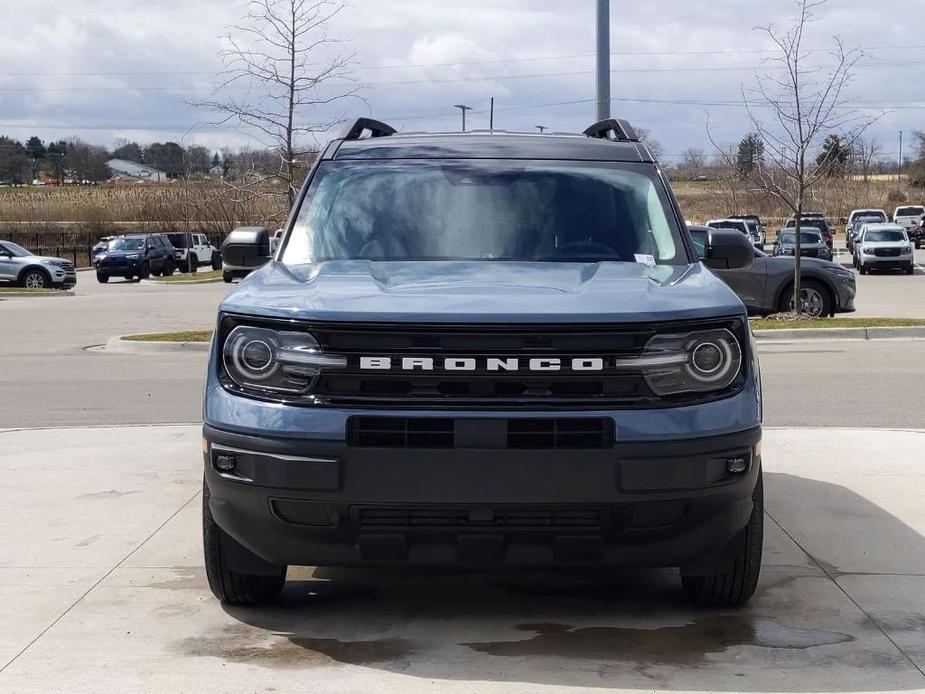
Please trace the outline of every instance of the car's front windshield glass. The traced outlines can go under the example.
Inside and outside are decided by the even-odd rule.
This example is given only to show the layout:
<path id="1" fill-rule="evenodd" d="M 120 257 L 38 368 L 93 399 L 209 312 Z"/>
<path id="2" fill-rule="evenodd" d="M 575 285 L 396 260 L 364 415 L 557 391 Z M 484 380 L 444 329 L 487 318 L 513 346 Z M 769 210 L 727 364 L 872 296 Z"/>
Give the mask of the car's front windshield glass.
<path id="1" fill-rule="evenodd" d="M 748 224 L 743 221 L 720 221 L 708 223 L 711 228 L 720 229 L 736 230 L 745 233 L 748 228 Z"/>
<path id="2" fill-rule="evenodd" d="M 32 253 L 26 249 L 12 242 L 4 241 L 1 248 L 5 248 L 13 257 L 27 257 L 32 255 Z"/>
<path id="3" fill-rule="evenodd" d="M 901 230 L 895 229 L 897 230 L 871 230 L 866 233 L 865 237 L 865 241 L 870 242 L 901 242 L 906 240 L 905 234 Z"/>
<path id="4" fill-rule="evenodd" d="M 801 244 L 818 244 L 822 242 L 822 238 L 818 233 L 812 232 L 805 232 L 801 231 L 800 236 L 800 240 Z M 796 234 L 793 232 L 783 233 L 781 239 L 781 243 L 786 244 L 796 244 Z"/>
<path id="5" fill-rule="evenodd" d="M 144 249 L 144 239 L 140 238 L 119 238 L 110 243 L 109 251 L 135 251 Z"/>
<path id="6" fill-rule="evenodd" d="M 280 258 L 289 266 L 342 259 L 362 259 L 378 261 L 447 260 L 571 261 L 576 262 L 618 261 L 684 265 L 690 262 L 663 186 L 651 166 L 623 163 L 601 164 L 511 160 L 404 160 L 400 161 L 325 162 L 319 167 Z"/>

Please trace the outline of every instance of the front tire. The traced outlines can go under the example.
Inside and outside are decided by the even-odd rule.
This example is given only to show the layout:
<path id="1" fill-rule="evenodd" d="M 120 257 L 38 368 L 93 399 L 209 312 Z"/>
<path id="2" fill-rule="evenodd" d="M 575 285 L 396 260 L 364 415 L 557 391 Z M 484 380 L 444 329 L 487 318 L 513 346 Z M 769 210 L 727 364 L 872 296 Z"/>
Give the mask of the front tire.
<path id="1" fill-rule="evenodd" d="M 223 549 L 236 542 L 215 523 L 209 505 L 209 490 L 204 481 L 202 514 L 203 520 L 203 535 L 205 566 L 209 586 L 214 595 L 223 603 L 233 605 L 254 605 L 265 604 L 275 599 L 281 591 L 285 583 L 287 566 L 280 566 L 278 574 L 268 575 L 243 574 L 233 571 L 228 564 Z M 248 552 L 239 546 L 234 549 L 239 552 Z"/>
<path id="2" fill-rule="evenodd" d="M 738 607 L 744 605 L 753 595 L 757 586 L 760 571 L 763 546 L 763 484 L 761 470 L 752 496 L 753 504 L 752 513 L 746 526 L 732 541 L 728 558 L 717 574 L 702 576 L 682 576 L 682 584 L 689 599 L 700 605 L 715 607 Z"/>
<path id="3" fill-rule="evenodd" d="M 149 279 L 151 270 L 150 271 L 150 266 L 146 261 L 142 266 L 140 272 L 138 276 L 139 281 Z"/>
<path id="4" fill-rule="evenodd" d="M 23 288 L 32 289 L 48 289 L 52 287 L 51 279 L 44 271 L 37 269 L 29 269 L 24 273 L 20 279 L 20 284 Z"/>
<path id="5" fill-rule="evenodd" d="M 908 275 L 913 275 L 914 273 L 914 265 L 910 264 L 905 269 L 905 273 Z"/>
<path id="6" fill-rule="evenodd" d="M 196 274 L 198 271 L 199 262 L 198 257 L 194 254 L 192 254 L 188 263 L 188 270 L 190 274 Z"/>
<path id="7" fill-rule="evenodd" d="M 109 279 L 109 276 L 105 274 L 98 272 L 97 271 L 96 275 L 98 282 L 103 284 L 108 283 Z"/>
<path id="8" fill-rule="evenodd" d="M 861 275 L 865 275 L 869 274 L 869 270 L 866 264 L 863 263 L 859 261 L 858 264 L 858 269 Z"/>
<path id="9" fill-rule="evenodd" d="M 232 283 L 233 279 L 233 276 L 231 272 L 225 271 L 224 270 L 222 277 L 224 282 L 227 283 Z"/>
<path id="10" fill-rule="evenodd" d="M 221 264 L 221 258 L 217 252 L 213 251 L 211 261 L 211 267 L 213 271 L 217 271 L 221 270 L 222 265 Z"/>

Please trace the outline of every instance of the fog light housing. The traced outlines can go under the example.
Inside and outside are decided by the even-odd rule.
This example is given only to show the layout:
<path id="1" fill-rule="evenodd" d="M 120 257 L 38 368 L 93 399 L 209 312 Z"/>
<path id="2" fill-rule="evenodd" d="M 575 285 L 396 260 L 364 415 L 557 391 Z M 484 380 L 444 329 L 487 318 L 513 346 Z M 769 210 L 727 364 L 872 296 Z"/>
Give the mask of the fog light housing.
<path id="1" fill-rule="evenodd" d="M 222 472 L 232 472 L 236 467 L 237 462 L 235 456 L 223 454 L 220 454 L 215 457 L 215 465 L 216 469 Z"/>
<path id="2" fill-rule="evenodd" d="M 748 459 L 744 456 L 728 457 L 726 463 L 726 469 L 729 474 L 740 474 L 745 472 L 748 468 Z"/>

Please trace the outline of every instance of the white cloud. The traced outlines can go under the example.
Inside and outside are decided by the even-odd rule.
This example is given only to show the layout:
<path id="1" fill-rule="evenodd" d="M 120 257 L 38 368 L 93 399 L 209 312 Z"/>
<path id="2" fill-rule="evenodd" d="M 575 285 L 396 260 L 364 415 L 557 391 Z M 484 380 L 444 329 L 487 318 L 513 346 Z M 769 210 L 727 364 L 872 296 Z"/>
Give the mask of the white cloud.
<path id="1" fill-rule="evenodd" d="M 116 137 L 199 140 L 211 147 L 246 144 L 249 138 L 238 130 L 189 128 L 210 118 L 186 102 L 207 95 L 214 81 L 221 34 L 245 13 L 246 0 L 41 0 L 12 4 L 1 11 L 6 37 L 0 49 L 0 132 L 24 139 L 34 133 L 46 139 L 76 135 L 109 145 Z M 470 0 L 451 3 L 433 0 L 354 0 L 332 24 L 331 34 L 347 39 L 359 62 L 357 77 L 371 87 L 365 92 L 368 110 L 408 130 L 457 128 L 459 115 L 452 105 L 463 101 L 477 108 L 469 117 L 475 127 L 486 127 L 489 98 L 496 97 L 496 126 L 527 130 L 540 123 L 559 130 L 579 130 L 594 118 L 594 103 L 553 104 L 593 100 L 594 1 L 590 0 Z M 647 103 L 643 100 L 738 101 L 742 84 L 753 84 L 753 68 L 762 64 L 765 39 L 751 29 L 758 24 L 784 24 L 794 7 L 792 0 L 713 0 L 708 2 L 661 0 L 656 3 L 612 3 L 612 31 L 614 112 L 650 129 L 672 156 L 691 146 L 708 148 L 704 125 L 708 116 L 721 140 L 736 141 L 747 127 L 742 109 L 717 106 Z M 812 45 L 830 45 L 831 34 L 839 33 L 849 45 L 873 46 L 851 89 L 866 104 L 924 103 L 912 86 L 925 83 L 923 49 L 890 47 L 920 45 L 922 41 L 910 27 L 909 0 L 882 0 L 875 5 L 859 0 L 831 0 L 812 29 Z M 894 149 L 895 131 L 925 126 L 925 109 L 903 108 L 885 117 L 872 132 L 888 149 Z M 49 75 L 62 72 L 111 74 Z M 703 51 L 734 51 L 717 56 Z"/>

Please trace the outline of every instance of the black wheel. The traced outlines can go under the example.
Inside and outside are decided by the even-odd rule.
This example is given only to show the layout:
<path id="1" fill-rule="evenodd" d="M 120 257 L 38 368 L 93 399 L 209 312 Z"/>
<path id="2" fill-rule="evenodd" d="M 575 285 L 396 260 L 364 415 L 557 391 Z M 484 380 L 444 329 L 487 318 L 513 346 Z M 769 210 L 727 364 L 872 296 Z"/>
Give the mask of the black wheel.
<path id="1" fill-rule="evenodd" d="M 109 279 L 109 276 L 105 274 L 98 272 L 96 274 L 97 279 L 99 283 L 108 283 Z"/>
<path id="2" fill-rule="evenodd" d="M 142 266 L 138 277 L 139 281 L 144 280 L 149 278 L 151 273 L 150 266 L 146 261 Z"/>
<path id="3" fill-rule="evenodd" d="M 225 271 L 222 276 L 225 283 L 232 283 L 233 277 L 232 273 Z"/>
<path id="4" fill-rule="evenodd" d="M 191 254 L 188 266 L 188 271 L 192 274 L 197 273 L 198 269 L 198 265 L 199 263 L 198 258 L 195 254 Z"/>
<path id="5" fill-rule="evenodd" d="M 908 275 L 913 275 L 914 273 L 914 266 L 911 264 L 905 268 L 905 273 Z"/>
<path id="6" fill-rule="evenodd" d="M 25 271 L 20 278 L 20 285 L 25 288 L 30 289 L 48 289 L 52 287 L 52 282 L 50 276 L 42 270 L 33 268 Z"/>
<path id="7" fill-rule="evenodd" d="M 212 256 L 211 263 L 211 267 L 213 271 L 221 270 L 221 257 L 217 252 L 213 251 Z"/>
<path id="8" fill-rule="evenodd" d="M 916 249 L 920 249 L 920 243 L 921 243 L 919 239 L 916 239 L 914 243 L 914 248 Z"/>
<path id="9" fill-rule="evenodd" d="M 861 275 L 865 275 L 869 274 L 869 270 L 866 264 L 864 264 L 859 261 L 858 262 L 858 269 Z"/>
<path id="10" fill-rule="evenodd" d="M 682 582 L 685 592 L 691 600 L 700 605 L 720 607 L 737 607 L 745 604 L 755 592 L 760 572 L 763 543 L 763 487 L 762 474 L 760 469 L 758 479 L 752 498 L 753 508 L 748 524 L 732 541 L 726 566 L 717 574 L 705 576 L 682 576 Z"/>
<path id="11" fill-rule="evenodd" d="M 164 264 L 162 268 L 162 276 L 168 277 L 174 274 L 175 269 L 174 264 L 172 260 L 167 260 Z"/>
<path id="12" fill-rule="evenodd" d="M 210 588 L 214 595 L 224 603 L 234 605 L 253 605 L 264 604 L 271 601 L 278 596 L 285 583 L 287 566 L 278 567 L 278 573 L 271 575 L 257 575 L 237 573 L 230 568 L 226 560 L 225 551 L 235 541 L 217 525 L 212 517 L 209 505 L 209 491 L 207 485 L 203 483 L 203 504 L 202 509 L 204 554 L 207 577 Z M 248 553 L 246 549 L 238 545 L 233 551 Z"/>
<path id="13" fill-rule="evenodd" d="M 812 280 L 806 280 L 801 285 L 801 312 L 816 317 L 826 317 L 833 314 L 833 300 L 830 291 L 823 285 Z M 795 310 L 793 304 L 793 289 L 791 285 L 784 293 L 781 298 L 780 310 L 784 312 Z"/>

